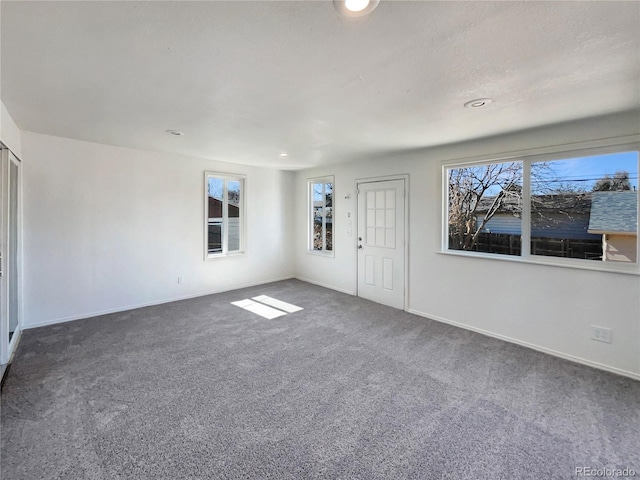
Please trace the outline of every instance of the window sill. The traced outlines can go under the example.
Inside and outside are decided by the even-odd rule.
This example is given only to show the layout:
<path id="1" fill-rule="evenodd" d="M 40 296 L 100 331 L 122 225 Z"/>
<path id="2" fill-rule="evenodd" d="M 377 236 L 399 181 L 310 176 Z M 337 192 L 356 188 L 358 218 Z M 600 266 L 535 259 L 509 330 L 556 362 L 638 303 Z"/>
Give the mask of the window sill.
<path id="1" fill-rule="evenodd" d="M 205 258 L 205 261 L 221 258 L 226 258 L 239 256 L 243 256 L 246 252 L 231 252 L 233 253 L 221 254 L 223 253 L 217 254 L 207 254 Z"/>
<path id="2" fill-rule="evenodd" d="M 323 257 L 333 258 L 336 256 L 335 255 L 334 251 L 321 251 L 307 250 L 306 253 L 310 255 L 318 256 Z"/>
<path id="3" fill-rule="evenodd" d="M 469 252 L 446 250 L 437 251 L 438 254 L 470 258 L 476 258 L 488 260 L 494 260 L 556 267 L 560 267 L 584 270 L 597 271 L 609 273 L 623 274 L 640 276 L 640 267 L 637 263 L 627 264 L 616 262 L 608 262 L 607 265 L 599 265 L 604 262 L 597 262 L 584 264 L 581 259 L 564 259 L 553 257 L 531 256 L 527 258 L 518 256 L 513 256 L 475 252 Z M 590 262 L 586 259 L 584 262 Z"/>

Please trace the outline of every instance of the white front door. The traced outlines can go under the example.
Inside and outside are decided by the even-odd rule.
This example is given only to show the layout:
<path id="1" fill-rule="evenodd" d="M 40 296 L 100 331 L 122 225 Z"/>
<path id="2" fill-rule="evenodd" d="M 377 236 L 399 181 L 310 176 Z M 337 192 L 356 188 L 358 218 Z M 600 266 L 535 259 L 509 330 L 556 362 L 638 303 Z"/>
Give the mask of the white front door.
<path id="1" fill-rule="evenodd" d="M 405 308 L 405 181 L 400 180 L 358 183 L 358 296 L 399 309 Z"/>

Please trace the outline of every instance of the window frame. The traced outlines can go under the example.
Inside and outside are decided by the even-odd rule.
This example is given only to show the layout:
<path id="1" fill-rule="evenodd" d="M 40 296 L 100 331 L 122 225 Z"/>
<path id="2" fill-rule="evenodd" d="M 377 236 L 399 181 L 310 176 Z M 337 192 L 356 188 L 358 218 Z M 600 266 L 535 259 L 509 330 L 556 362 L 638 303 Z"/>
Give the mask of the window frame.
<path id="1" fill-rule="evenodd" d="M 437 253 L 450 255 L 552 266 L 640 275 L 640 191 L 638 210 L 638 234 L 636 238 L 636 262 L 596 262 L 589 260 L 538 255 L 531 255 L 531 165 L 537 162 L 571 160 L 569 159 L 619 153 L 631 151 L 638 152 L 638 167 L 640 172 L 640 135 L 632 135 L 622 138 L 589 142 L 567 146 L 547 147 L 516 152 L 509 154 L 441 161 L 441 242 L 440 249 Z M 447 170 L 451 169 L 504 163 L 522 162 L 523 168 L 522 189 L 523 187 L 521 223 L 521 256 L 449 249 L 448 239 L 449 233 L 448 211 L 449 207 Z"/>
<path id="2" fill-rule="evenodd" d="M 216 258 L 221 258 L 238 255 L 242 255 L 245 253 L 246 219 L 246 175 L 216 172 L 212 171 L 204 171 L 204 259 L 208 260 Z M 222 245 L 222 252 L 210 253 L 208 244 L 209 236 L 208 228 L 209 226 L 209 197 L 208 186 L 210 177 L 223 180 L 222 229 L 221 241 Z M 228 181 L 234 181 L 239 182 L 240 186 L 239 225 L 239 250 L 228 251 L 228 233 L 229 229 L 224 227 L 229 225 L 228 208 Z"/>
<path id="3" fill-rule="evenodd" d="M 307 217 L 308 221 L 307 236 L 307 253 L 320 256 L 333 257 L 335 256 L 335 195 L 335 178 L 332 174 L 327 176 L 317 177 L 307 179 Z M 316 184 L 326 184 L 330 182 L 333 186 L 332 193 L 332 204 L 331 208 L 332 218 L 332 250 L 326 250 L 326 221 L 324 221 L 323 230 L 323 250 L 316 250 L 313 248 L 314 232 L 314 213 L 313 186 Z"/>

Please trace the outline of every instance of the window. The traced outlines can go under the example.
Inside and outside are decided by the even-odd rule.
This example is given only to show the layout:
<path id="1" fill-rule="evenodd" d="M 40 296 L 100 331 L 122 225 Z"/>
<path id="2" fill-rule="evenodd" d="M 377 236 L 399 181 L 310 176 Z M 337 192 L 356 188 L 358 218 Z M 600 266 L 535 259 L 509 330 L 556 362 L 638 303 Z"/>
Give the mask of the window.
<path id="1" fill-rule="evenodd" d="M 448 248 L 454 250 L 463 250 L 512 255 L 520 255 L 520 244 L 522 212 L 522 176 L 523 166 L 522 162 L 481 165 L 448 169 Z"/>
<path id="2" fill-rule="evenodd" d="M 587 263 L 605 265 L 609 268 L 616 264 L 638 264 L 638 151 L 628 149 L 618 150 L 610 149 L 606 154 L 601 151 L 584 151 L 585 155 L 532 157 L 506 162 L 463 165 L 448 165 L 444 167 L 447 207 L 444 244 L 446 250 L 521 257 L 534 261 L 543 257 L 554 257 L 553 263 Z"/>
<path id="3" fill-rule="evenodd" d="M 205 211 L 205 235 L 206 257 L 211 257 L 232 254 L 242 253 L 244 241 L 244 177 L 206 172 L 205 177 L 206 200 Z"/>
<path id="4" fill-rule="evenodd" d="M 313 179 L 309 181 L 309 228 L 310 234 L 309 247 L 309 251 L 316 252 L 323 252 L 328 253 L 333 251 L 333 205 L 334 183 L 333 176 L 319 179 Z"/>

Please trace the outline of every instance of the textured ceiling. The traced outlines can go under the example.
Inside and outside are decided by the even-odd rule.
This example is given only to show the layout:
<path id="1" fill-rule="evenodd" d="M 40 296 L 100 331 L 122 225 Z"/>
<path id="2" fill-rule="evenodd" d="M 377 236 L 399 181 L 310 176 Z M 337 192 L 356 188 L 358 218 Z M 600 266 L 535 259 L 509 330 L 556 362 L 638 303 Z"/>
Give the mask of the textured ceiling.
<path id="1" fill-rule="evenodd" d="M 510 2 L 400 1 L 382 0 L 371 16 L 349 20 L 339 16 L 330 1 L 211 1 L 207 2 L 159 1 L 14 2 L 1 1 L 1 96 L 20 129 L 114 145 L 178 153 L 232 162 L 294 169 L 364 157 L 375 152 L 427 147 L 640 107 L 640 2 Z M 478 97 L 492 97 L 495 102 L 481 109 L 463 109 L 463 103 Z M 184 137 L 169 136 L 166 129 L 184 130 Z"/>

